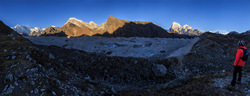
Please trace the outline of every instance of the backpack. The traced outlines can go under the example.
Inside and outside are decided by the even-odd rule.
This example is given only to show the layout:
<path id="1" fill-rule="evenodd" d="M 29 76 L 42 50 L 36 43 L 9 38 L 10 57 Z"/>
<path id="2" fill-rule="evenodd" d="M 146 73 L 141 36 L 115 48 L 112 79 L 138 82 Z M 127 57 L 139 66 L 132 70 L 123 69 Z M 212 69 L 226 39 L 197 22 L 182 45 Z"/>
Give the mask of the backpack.
<path id="1" fill-rule="evenodd" d="M 243 57 L 241 58 L 243 61 L 247 61 L 248 57 L 248 51 L 246 49 L 240 48 L 243 49 Z"/>

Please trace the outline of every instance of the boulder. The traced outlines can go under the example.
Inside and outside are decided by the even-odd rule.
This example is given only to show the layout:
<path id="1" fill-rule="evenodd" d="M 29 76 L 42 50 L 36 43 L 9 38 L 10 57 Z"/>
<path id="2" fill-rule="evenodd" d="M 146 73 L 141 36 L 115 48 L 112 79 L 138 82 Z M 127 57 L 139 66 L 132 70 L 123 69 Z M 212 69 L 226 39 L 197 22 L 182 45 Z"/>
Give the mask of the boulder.
<path id="1" fill-rule="evenodd" d="M 165 84 L 163 88 L 166 89 L 170 89 L 181 86 L 187 82 L 187 78 L 183 76 L 180 76 L 180 77 L 169 82 Z"/>
<path id="2" fill-rule="evenodd" d="M 12 56 L 12 60 L 16 59 L 16 56 Z"/>
<path id="3" fill-rule="evenodd" d="M 26 55 L 25 59 L 31 61 L 32 59 L 29 54 L 27 55 Z"/>
<path id="4" fill-rule="evenodd" d="M 49 58 L 54 59 L 55 57 L 51 54 L 49 54 Z"/>
<path id="5" fill-rule="evenodd" d="M 10 73 L 6 75 L 5 79 L 8 81 L 12 82 L 13 80 L 13 75 Z"/>
<path id="6" fill-rule="evenodd" d="M 162 64 L 155 64 L 154 66 L 153 64 L 152 71 L 154 72 L 155 76 L 160 77 L 165 76 L 167 71 L 167 68 Z"/>
<path id="7" fill-rule="evenodd" d="M 14 86 L 10 85 L 6 85 L 4 89 L 1 94 L 2 95 L 7 95 L 12 93 L 15 88 Z"/>

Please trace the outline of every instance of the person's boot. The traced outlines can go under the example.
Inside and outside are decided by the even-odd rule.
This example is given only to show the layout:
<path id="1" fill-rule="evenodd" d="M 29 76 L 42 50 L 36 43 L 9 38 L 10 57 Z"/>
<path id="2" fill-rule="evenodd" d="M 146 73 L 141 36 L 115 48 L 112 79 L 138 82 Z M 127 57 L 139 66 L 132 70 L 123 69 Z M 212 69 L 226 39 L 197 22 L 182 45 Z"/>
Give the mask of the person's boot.
<path id="1" fill-rule="evenodd" d="M 242 83 L 239 81 L 235 82 L 240 85 Z"/>
<path id="2" fill-rule="evenodd" d="M 226 89 L 230 90 L 234 90 L 235 88 L 235 86 L 230 85 L 226 87 L 228 88 Z"/>

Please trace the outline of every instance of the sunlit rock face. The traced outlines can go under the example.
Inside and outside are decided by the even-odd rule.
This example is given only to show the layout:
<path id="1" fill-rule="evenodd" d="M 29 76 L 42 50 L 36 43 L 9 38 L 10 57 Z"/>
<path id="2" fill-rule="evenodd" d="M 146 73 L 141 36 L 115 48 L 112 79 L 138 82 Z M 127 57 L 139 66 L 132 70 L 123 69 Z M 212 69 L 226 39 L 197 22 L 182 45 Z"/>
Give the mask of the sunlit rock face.
<path id="1" fill-rule="evenodd" d="M 181 32 L 182 28 L 182 26 L 178 23 L 177 22 L 173 22 L 173 23 L 170 29 L 170 32 L 174 32 L 178 33 Z"/>

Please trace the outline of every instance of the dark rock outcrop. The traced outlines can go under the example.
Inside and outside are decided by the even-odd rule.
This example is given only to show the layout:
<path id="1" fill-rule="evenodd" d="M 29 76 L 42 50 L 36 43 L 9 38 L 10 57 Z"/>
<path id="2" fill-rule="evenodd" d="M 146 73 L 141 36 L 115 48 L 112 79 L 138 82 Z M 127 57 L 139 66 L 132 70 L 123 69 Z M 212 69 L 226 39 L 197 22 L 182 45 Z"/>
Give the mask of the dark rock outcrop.
<path id="1" fill-rule="evenodd" d="M 15 31 L 6 25 L 0 20 L 0 34 L 5 35 L 7 35 L 12 33 L 17 34 Z"/>

